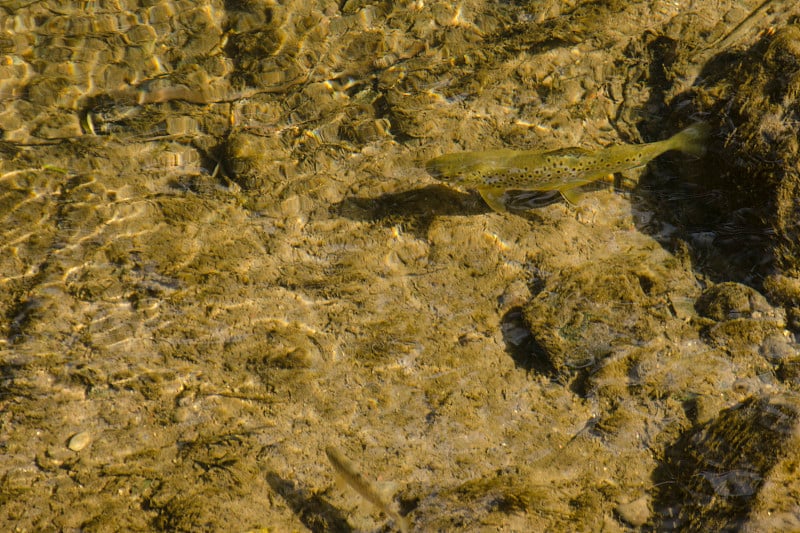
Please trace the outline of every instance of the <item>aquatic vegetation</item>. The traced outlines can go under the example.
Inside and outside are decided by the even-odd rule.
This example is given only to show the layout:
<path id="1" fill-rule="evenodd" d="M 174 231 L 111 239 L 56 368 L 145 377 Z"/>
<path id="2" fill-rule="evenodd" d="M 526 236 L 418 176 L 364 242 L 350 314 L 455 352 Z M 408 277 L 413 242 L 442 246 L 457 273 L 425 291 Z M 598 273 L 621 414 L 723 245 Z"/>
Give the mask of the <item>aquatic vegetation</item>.
<path id="1" fill-rule="evenodd" d="M 504 194 L 506 190 L 527 190 L 546 191 L 557 190 L 570 204 L 577 204 L 580 199 L 578 188 L 610 174 L 642 166 L 666 151 L 677 150 L 698 156 L 704 153 L 709 127 L 706 123 L 698 123 L 690 126 L 666 140 L 639 145 L 627 145 L 615 146 L 594 152 L 574 147 L 548 151 L 519 151 L 508 149 L 447 154 L 428 161 L 425 166 L 432 176 L 447 183 L 477 189 L 488 205 L 497 212 L 506 212 Z"/>

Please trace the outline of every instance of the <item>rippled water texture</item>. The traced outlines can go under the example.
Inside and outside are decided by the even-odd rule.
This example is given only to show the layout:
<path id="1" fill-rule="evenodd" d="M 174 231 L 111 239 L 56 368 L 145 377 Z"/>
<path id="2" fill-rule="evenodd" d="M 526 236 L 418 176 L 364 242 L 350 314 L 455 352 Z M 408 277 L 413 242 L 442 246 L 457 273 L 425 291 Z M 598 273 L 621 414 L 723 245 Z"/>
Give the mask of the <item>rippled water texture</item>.
<path id="1" fill-rule="evenodd" d="M 324 449 L 337 449 L 416 529 L 509 531 L 748 528 L 759 531 L 800 529 L 797 501 L 800 294 L 797 126 L 800 122 L 800 50 L 793 44 L 799 8 L 786 1 L 365 2 L 361 1 L 3 1 L 0 11 L 0 530 L 18 530 L 377 531 L 398 525 L 336 479 Z M 710 122 L 715 132 L 704 160 L 674 154 L 591 190 L 577 209 L 553 197 L 515 196 L 512 213 L 494 214 L 474 192 L 444 187 L 425 173 L 425 160 L 459 150 L 587 148 L 661 140 L 697 119 Z"/>

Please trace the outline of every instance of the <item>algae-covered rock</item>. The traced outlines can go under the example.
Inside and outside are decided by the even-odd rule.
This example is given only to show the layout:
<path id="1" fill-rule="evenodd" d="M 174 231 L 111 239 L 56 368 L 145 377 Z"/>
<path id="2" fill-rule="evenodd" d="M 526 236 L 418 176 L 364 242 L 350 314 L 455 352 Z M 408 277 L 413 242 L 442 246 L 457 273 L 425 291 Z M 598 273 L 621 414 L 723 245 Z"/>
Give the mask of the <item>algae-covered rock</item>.
<path id="1" fill-rule="evenodd" d="M 650 241 L 643 248 L 610 255 L 563 271 L 549 279 L 543 290 L 524 308 L 524 317 L 536 342 L 544 349 L 553 368 L 567 374 L 577 369 L 593 367 L 618 348 L 639 345 L 663 334 L 665 321 L 674 318 L 668 296 L 675 289 L 691 294 L 696 289 L 694 280 L 684 270 L 675 268 L 678 260 L 662 250 L 656 249 L 655 241 Z"/>
<path id="2" fill-rule="evenodd" d="M 750 287 L 734 282 L 724 282 L 705 290 L 697 300 L 695 306 L 700 315 L 711 319 L 719 321 L 742 317 L 749 318 L 755 313 L 763 313 L 772 310 L 764 296 Z"/>
<path id="3" fill-rule="evenodd" d="M 761 355 L 771 362 L 780 362 L 791 351 L 784 334 L 786 323 L 783 311 L 771 307 L 765 297 L 752 288 L 735 282 L 724 282 L 706 289 L 697 300 L 695 306 L 701 316 L 712 321 L 702 329 L 703 336 L 710 344 L 722 349 L 728 353 L 743 356 L 748 353 L 753 356 Z"/>
<path id="4" fill-rule="evenodd" d="M 795 331 L 800 331 L 800 277 L 794 277 L 789 275 L 775 274 L 767 277 L 764 281 L 764 288 L 767 294 L 777 303 L 785 306 L 787 313 L 787 323 L 788 327 Z"/>
<path id="5" fill-rule="evenodd" d="M 788 518 L 796 508 L 796 495 L 800 484 L 790 472 L 799 459 L 798 424 L 800 417 L 800 401 L 794 396 L 775 395 L 751 398 L 719 414 L 714 420 L 685 432 L 666 452 L 661 466 L 655 474 L 656 485 L 654 506 L 662 528 L 701 531 L 758 530 L 749 528 L 748 521 L 755 518 L 772 531 L 778 521 L 767 522 L 768 512 Z M 769 492 L 768 497 L 762 496 L 762 492 Z"/>

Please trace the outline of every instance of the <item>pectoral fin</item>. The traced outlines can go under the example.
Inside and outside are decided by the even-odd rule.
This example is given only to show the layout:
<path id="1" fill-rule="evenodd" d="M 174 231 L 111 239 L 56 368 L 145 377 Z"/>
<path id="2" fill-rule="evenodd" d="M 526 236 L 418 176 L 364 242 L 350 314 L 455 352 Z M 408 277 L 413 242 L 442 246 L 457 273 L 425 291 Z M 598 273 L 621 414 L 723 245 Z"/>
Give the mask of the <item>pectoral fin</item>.
<path id="1" fill-rule="evenodd" d="M 579 190 L 575 188 L 570 188 L 572 189 L 559 190 L 560 193 L 569 204 L 575 206 L 579 203 L 583 195 Z"/>
<path id="2" fill-rule="evenodd" d="M 504 199 L 504 189 L 484 188 L 479 188 L 478 191 L 484 200 L 495 212 L 502 213 L 508 212 Z"/>

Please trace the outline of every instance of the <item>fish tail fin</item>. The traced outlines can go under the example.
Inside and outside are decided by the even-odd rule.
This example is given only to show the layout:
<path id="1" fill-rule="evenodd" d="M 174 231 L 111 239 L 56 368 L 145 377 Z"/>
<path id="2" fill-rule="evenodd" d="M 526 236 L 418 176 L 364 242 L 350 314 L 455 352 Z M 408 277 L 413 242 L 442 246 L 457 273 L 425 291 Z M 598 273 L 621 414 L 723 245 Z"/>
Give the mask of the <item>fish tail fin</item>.
<path id="1" fill-rule="evenodd" d="M 670 143 L 673 149 L 699 157 L 704 155 L 706 151 L 706 144 L 711 130 L 711 126 L 704 122 L 699 122 L 689 126 L 675 135 L 670 139 Z"/>

